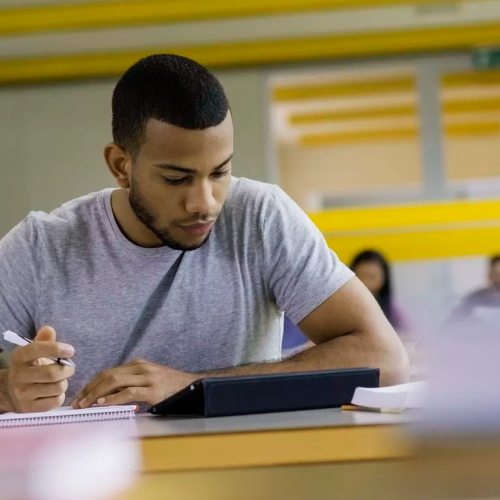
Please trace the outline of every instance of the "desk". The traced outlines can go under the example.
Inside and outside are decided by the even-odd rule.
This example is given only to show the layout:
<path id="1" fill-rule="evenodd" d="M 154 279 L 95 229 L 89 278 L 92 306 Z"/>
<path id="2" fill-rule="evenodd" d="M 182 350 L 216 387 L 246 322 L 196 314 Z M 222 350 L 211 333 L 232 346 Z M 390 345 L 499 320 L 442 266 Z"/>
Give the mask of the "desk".
<path id="1" fill-rule="evenodd" d="M 142 415 L 137 417 L 137 427 L 142 446 L 144 462 L 142 476 L 136 487 L 124 500 L 139 498 L 143 500 L 166 498 L 195 500 L 199 499 L 236 500 L 242 499 L 263 500 L 269 498 L 303 499 L 312 495 L 316 498 L 331 497 L 332 491 L 345 491 L 346 498 L 365 497 L 374 487 L 373 481 L 390 485 L 387 474 L 391 474 L 395 462 L 402 461 L 411 454 L 411 445 L 404 431 L 404 425 L 410 422 L 409 414 L 399 415 L 342 411 L 330 409 L 314 411 L 208 419 L 174 420 Z"/>

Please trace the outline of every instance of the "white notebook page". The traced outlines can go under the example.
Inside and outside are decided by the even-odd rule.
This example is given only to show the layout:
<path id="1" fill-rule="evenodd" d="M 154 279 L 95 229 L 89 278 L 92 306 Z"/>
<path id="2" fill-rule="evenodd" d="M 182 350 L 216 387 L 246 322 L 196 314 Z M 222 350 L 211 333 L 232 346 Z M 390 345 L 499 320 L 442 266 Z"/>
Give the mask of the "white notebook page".
<path id="1" fill-rule="evenodd" d="M 32 413 L 6 413 L 0 415 L 0 428 L 7 427 L 57 424 L 77 422 L 84 422 L 119 419 L 129 418 L 133 418 L 138 408 L 136 405 L 125 405 L 121 406 L 95 407 L 84 409 L 74 409 L 71 407 L 63 407 L 46 412 Z"/>

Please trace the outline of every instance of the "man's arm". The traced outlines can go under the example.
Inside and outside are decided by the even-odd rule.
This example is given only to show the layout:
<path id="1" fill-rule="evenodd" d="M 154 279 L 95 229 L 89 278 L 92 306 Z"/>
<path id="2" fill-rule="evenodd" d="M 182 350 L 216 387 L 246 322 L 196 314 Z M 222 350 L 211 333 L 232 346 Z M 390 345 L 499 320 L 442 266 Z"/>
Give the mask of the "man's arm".
<path id="1" fill-rule="evenodd" d="M 8 396 L 8 368 L 0 368 L 0 413 L 12 411 L 12 405 Z M 3 352 L 0 348 L 0 356 Z"/>
<path id="2" fill-rule="evenodd" d="M 155 404 L 202 377 L 249 375 L 360 367 L 381 368 L 381 385 L 389 385 L 407 382 L 409 378 L 409 363 L 406 350 L 371 294 L 357 278 L 353 278 L 300 323 L 300 328 L 316 346 L 282 362 L 247 365 L 199 374 L 182 372 L 141 360 L 136 360 L 123 366 L 103 372 L 93 379 L 74 401 L 72 406 L 86 408 L 96 403 L 104 405 L 124 404 L 136 401 L 142 401 Z"/>
<path id="3" fill-rule="evenodd" d="M 9 400 L 8 395 L 7 383 L 8 369 L 6 368 L 0 368 L 0 413 L 11 411 L 12 406 Z M 0 357 L 3 352 L 0 348 Z"/>
<path id="4" fill-rule="evenodd" d="M 6 412 L 13 411 L 13 406 L 11 402 L 10 398 L 8 394 L 8 368 L 0 369 L 0 412 Z"/>
<path id="5" fill-rule="evenodd" d="M 304 333 L 316 346 L 279 363 L 269 363 L 243 366 L 217 372 L 207 373 L 203 375 L 238 375 L 323 370 L 341 368 L 368 367 L 381 368 L 381 385 L 391 385 L 407 382 L 409 377 L 409 363 L 406 351 L 398 336 L 385 317 L 372 295 L 357 278 L 353 278 L 301 322 L 299 326 Z"/>

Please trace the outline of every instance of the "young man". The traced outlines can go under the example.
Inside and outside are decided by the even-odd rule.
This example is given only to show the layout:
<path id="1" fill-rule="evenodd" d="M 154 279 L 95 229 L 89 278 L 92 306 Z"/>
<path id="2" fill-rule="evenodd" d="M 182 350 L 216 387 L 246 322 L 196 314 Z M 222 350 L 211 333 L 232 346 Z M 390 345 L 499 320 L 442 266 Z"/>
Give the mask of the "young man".
<path id="1" fill-rule="evenodd" d="M 135 402 L 157 403 L 201 376 L 256 374 L 364 366 L 381 367 L 382 383 L 405 382 L 409 367 L 404 349 L 370 293 L 326 246 L 325 240 L 308 218 L 278 187 L 243 179 L 230 178 L 233 153 L 233 128 L 230 108 L 222 86 L 205 68 L 190 60 L 172 55 L 154 55 L 138 62 L 126 72 L 115 88 L 112 101 L 114 142 L 105 147 L 104 158 L 120 188 L 92 194 L 65 204 L 50 214 L 32 213 L 0 242 L 0 328 L 36 339 L 33 344 L 14 350 L 10 367 L 0 372 L 0 411 L 47 411 L 69 401 L 75 408 Z M 279 363 L 284 310 L 316 346 L 293 358 Z M 78 370 L 47 362 L 48 357 L 73 357 Z"/>

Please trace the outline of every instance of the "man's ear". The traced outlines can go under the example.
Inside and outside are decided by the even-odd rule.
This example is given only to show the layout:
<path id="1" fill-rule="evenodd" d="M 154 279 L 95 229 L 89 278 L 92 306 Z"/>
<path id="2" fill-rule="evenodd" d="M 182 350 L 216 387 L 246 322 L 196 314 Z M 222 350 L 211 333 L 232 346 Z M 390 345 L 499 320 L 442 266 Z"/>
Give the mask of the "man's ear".
<path id="1" fill-rule="evenodd" d="M 122 188 L 128 189 L 130 186 L 130 177 L 132 169 L 132 156 L 121 147 L 115 143 L 109 143 L 104 150 L 104 157 L 107 165 L 111 173 L 117 181 L 118 185 Z"/>

